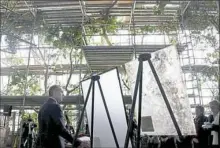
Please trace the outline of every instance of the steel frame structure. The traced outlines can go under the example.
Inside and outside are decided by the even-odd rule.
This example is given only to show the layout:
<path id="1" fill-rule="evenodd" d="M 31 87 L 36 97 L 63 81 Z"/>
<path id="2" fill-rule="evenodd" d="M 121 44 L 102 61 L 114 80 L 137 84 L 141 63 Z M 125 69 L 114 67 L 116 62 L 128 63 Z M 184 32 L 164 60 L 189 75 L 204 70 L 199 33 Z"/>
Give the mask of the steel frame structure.
<path id="1" fill-rule="evenodd" d="M 7 26 L 1 25 L 1 35 L 9 35 L 31 46 L 32 49 L 38 51 L 46 50 L 49 48 L 53 49 L 53 47 L 42 47 L 13 34 L 8 29 L 13 23 L 19 25 L 19 22 L 29 21 L 35 17 L 43 17 L 43 21 L 52 26 L 58 24 L 62 24 L 62 26 L 82 26 L 82 30 L 84 38 L 84 47 L 82 47 L 87 63 L 87 66 L 83 64 L 78 66 L 77 74 L 87 72 L 99 71 L 121 65 L 132 59 L 133 55 L 156 51 L 168 45 L 137 45 L 136 40 L 137 35 L 146 35 L 136 32 L 124 34 L 109 34 L 109 36 L 122 36 L 126 35 L 133 39 L 132 43 L 128 46 L 114 46 L 110 47 L 106 46 L 89 46 L 85 38 L 89 36 L 86 32 L 84 27 L 88 26 L 87 21 L 91 18 L 98 18 L 103 16 L 103 11 L 109 11 L 108 15 L 110 16 L 124 18 L 125 21 L 123 29 L 128 30 L 136 29 L 147 25 L 156 26 L 169 22 L 176 23 L 173 18 L 177 15 L 183 16 L 189 6 L 193 5 L 197 2 L 187 1 L 150 1 L 128 0 L 107 0 L 103 1 L 99 0 L 80 0 L 78 1 L 68 0 L 62 1 L 18 1 L 11 9 L 3 3 L 0 4 L 1 10 L 1 17 L 7 25 L 7 20 L 15 20 Z M 46 74 L 42 71 L 47 71 L 50 66 L 47 63 L 40 53 L 40 57 L 44 62 L 43 66 L 37 65 L 29 65 L 29 71 L 38 74 Z M 206 65 L 184 65 L 182 68 L 184 72 L 200 72 L 205 69 L 206 71 L 210 68 Z M 15 70 L 26 70 L 25 65 L 23 66 L 1 68 L 1 76 L 6 76 L 11 74 Z M 58 72 L 47 73 L 53 75 L 64 74 L 64 71 L 68 69 L 68 65 L 64 65 Z M 155 13 L 155 4 L 164 9 L 163 14 L 159 15 Z M 178 48 L 179 52 L 180 52 L 186 49 L 183 45 L 179 45 Z M 28 50 L 30 47 L 21 47 L 16 50 Z M 199 2 L 200 7 L 203 7 L 203 2 Z M 104 24 L 95 24 L 98 26 Z M 106 61 L 102 58 L 108 59 Z M 35 32 L 37 29 L 33 29 Z M 3 49 L 8 50 L 5 48 L 0 48 Z"/>

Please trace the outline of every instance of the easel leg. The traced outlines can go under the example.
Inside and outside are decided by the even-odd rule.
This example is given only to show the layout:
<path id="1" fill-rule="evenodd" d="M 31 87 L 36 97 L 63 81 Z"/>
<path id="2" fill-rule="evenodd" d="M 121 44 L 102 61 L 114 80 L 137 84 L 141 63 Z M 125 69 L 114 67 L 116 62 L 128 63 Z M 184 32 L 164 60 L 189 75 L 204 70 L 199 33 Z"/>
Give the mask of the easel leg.
<path id="1" fill-rule="evenodd" d="M 134 113 L 135 106 L 137 97 L 137 93 L 140 80 L 141 64 L 139 64 L 138 69 L 137 75 L 136 82 L 134 90 L 133 99 L 131 108 L 130 113 L 129 122 L 127 131 L 126 136 L 124 148 L 128 148 L 130 133 L 131 133 L 133 129 L 132 128 Z"/>
<path id="2" fill-rule="evenodd" d="M 94 103 L 95 89 L 95 81 L 93 81 L 92 90 L 92 101 L 91 116 L 91 136 L 90 134 L 91 138 L 90 136 L 90 142 L 91 146 L 89 147 L 93 148 L 93 142 L 94 128 Z"/>
<path id="3" fill-rule="evenodd" d="M 140 147 L 140 143 L 141 137 L 140 139 L 141 131 L 141 123 L 142 107 L 142 88 L 143 72 L 143 61 L 141 61 L 139 62 L 140 66 L 140 76 L 139 91 L 139 99 L 138 114 L 138 122 L 137 133 L 136 148 L 139 148 Z"/>
<path id="4" fill-rule="evenodd" d="M 80 128 L 84 115 L 84 114 L 86 107 L 88 101 L 92 86 L 93 82 L 92 80 L 91 80 L 87 94 L 85 103 L 81 113 L 80 119 L 76 130 L 75 136 L 73 142 L 73 148 L 74 148 L 74 144 L 78 136 Z"/>
<path id="5" fill-rule="evenodd" d="M 111 129 L 115 143 L 117 148 L 119 148 L 118 140 L 117 139 L 114 129 L 110 115 L 108 110 L 106 102 L 104 96 L 101 86 L 100 82 L 98 79 L 98 84 L 102 98 L 105 109 L 108 119 Z"/>
<path id="6" fill-rule="evenodd" d="M 164 100 L 168 110 L 170 114 L 172 120 L 176 129 L 177 133 L 180 138 L 182 138 L 182 134 L 178 124 L 175 117 L 171 107 L 168 100 L 164 90 L 161 83 L 160 82 L 159 78 L 153 65 L 150 59 L 148 59 L 148 63 L 149 63 L 151 69 L 157 83 L 159 88 Z"/>

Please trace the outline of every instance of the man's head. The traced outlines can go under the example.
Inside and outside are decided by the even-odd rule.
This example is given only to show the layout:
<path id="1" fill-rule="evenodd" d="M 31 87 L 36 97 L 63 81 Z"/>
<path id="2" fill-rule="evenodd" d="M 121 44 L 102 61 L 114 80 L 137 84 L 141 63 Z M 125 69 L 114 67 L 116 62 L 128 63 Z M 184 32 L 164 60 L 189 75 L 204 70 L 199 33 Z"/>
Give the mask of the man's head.
<path id="1" fill-rule="evenodd" d="M 54 85 L 50 87 L 49 90 L 49 96 L 57 100 L 57 102 L 59 102 L 60 103 L 63 99 L 63 92 L 60 86 L 56 85 Z"/>
<path id="2" fill-rule="evenodd" d="M 210 108 L 214 115 L 215 115 L 219 112 L 220 108 L 220 104 L 219 101 L 215 100 L 211 101 L 209 104 Z"/>
<path id="3" fill-rule="evenodd" d="M 197 105 L 195 109 L 196 117 L 203 115 L 204 115 L 204 107 L 199 105 L 198 106 Z"/>

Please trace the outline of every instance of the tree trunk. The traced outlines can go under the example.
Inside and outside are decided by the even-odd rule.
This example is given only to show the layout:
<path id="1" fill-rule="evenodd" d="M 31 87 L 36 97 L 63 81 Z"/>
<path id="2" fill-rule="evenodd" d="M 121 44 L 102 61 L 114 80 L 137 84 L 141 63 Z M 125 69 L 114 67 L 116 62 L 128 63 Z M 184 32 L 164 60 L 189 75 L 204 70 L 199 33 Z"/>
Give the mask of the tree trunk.
<path id="1" fill-rule="evenodd" d="M 111 46 L 112 46 L 112 44 L 109 38 L 108 37 L 107 32 L 106 34 L 106 30 L 103 25 L 102 30 L 102 36 L 105 40 L 108 45 Z"/>
<path id="2" fill-rule="evenodd" d="M 49 66 L 47 64 L 46 66 L 46 70 L 44 84 L 44 91 L 46 96 L 47 90 L 48 78 L 49 78 L 48 74 L 49 70 Z"/>
<path id="3" fill-rule="evenodd" d="M 67 93 L 67 95 L 68 97 L 70 93 L 68 89 L 69 84 L 72 77 L 73 69 L 73 63 L 72 56 L 73 48 L 72 48 L 69 55 L 70 65 L 70 71 L 68 79 L 66 84 L 65 89 Z"/>

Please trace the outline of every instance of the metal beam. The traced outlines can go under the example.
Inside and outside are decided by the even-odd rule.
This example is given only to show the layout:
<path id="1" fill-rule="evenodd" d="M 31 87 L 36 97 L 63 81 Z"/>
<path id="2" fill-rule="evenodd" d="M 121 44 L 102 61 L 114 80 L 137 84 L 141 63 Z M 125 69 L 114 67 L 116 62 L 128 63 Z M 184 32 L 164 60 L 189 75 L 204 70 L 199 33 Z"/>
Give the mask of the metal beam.
<path id="1" fill-rule="evenodd" d="M 13 109 L 19 108 L 22 104 L 22 102 L 23 96 L 0 96 L 1 103 L 0 106 L 1 110 L 6 104 L 8 105 L 12 105 L 13 107 Z M 43 104 L 49 97 L 50 96 L 26 96 L 26 102 L 24 107 L 26 108 L 24 109 L 32 109 L 36 107 L 37 108 Z M 83 100 L 83 96 L 79 95 L 74 95 L 76 96 L 65 96 L 62 104 L 67 105 L 76 105 L 80 103 L 80 105 L 83 105 L 84 101 Z M 128 105 L 132 103 L 132 99 L 130 95 L 126 95 L 123 97 L 125 104 L 127 104 Z M 192 108 L 196 106 L 195 105 L 191 105 Z M 208 95 L 207 97 L 209 97 Z M 211 96 L 210 97 L 211 99 Z"/>
<path id="2" fill-rule="evenodd" d="M 191 2 L 192 1 L 188 1 L 186 5 L 181 13 L 181 16 L 184 16 L 185 13 Z"/>
<path id="3" fill-rule="evenodd" d="M 54 65 L 49 65 L 49 70 L 50 70 L 49 74 L 61 75 L 67 73 L 67 75 L 70 68 L 70 64 L 60 64 L 62 65 L 58 65 L 52 66 Z M 26 65 L 18 65 L 20 66 L 3 67 L 1 67 L 1 71 L 0 72 L 1 76 L 11 75 L 9 74 L 13 73 L 16 73 L 18 71 L 26 71 Z M 37 75 L 41 75 L 45 74 L 46 67 L 42 65 L 30 65 L 29 69 L 30 73 L 33 73 Z M 78 64 L 80 65 L 75 65 L 73 66 L 74 70 L 74 74 L 78 74 L 80 71 L 80 70 L 84 73 L 86 73 L 88 69 L 86 64 Z M 56 70 L 53 70 L 54 69 Z"/>
<path id="4" fill-rule="evenodd" d="M 29 4 L 25 1 L 27 0 L 24 0 L 25 5 L 27 6 L 30 12 L 33 16 L 34 17 L 36 17 L 36 13 L 33 11 L 36 11 L 33 6 L 32 3 L 30 7 Z M 29 1 L 27 2 L 31 2 L 33 1 Z"/>
<path id="5" fill-rule="evenodd" d="M 6 104 L 14 106 L 18 106 L 22 105 L 23 96 L 0 96 L 1 103 L 1 107 Z M 41 106 L 44 102 L 45 101 L 50 97 L 48 96 L 26 96 L 26 99 L 25 106 Z M 65 96 L 63 99 L 63 100 L 62 104 L 67 105 L 71 105 L 78 104 L 78 103 L 82 104 L 84 103 L 83 98 L 83 96 L 79 95 L 76 95 L 72 96 Z M 124 100 L 126 104 L 131 104 L 131 96 L 124 96 Z"/>
<path id="6" fill-rule="evenodd" d="M 88 42 L 86 36 L 87 38 L 86 33 L 84 22 L 85 23 L 84 21 L 86 16 L 86 12 L 84 2 L 83 0 L 79 0 L 79 3 L 81 7 L 79 8 L 81 8 L 81 12 L 83 16 L 82 19 L 82 23 L 81 24 L 83 36 L 84 45 L 87 46 Z M 81 51 L 85 58 L 86 62 L 87 65 L 90 72 L 92 72 L 92 71 L 89 64 L 86 56 L 85 55 L 84 50 Z"/>
<path id="7" fill-rule="evenodd" d="M 194 72 L 198 73 L 203 72 L 207 72 L 207 73 L 212 71 L 216 71 L 217 72 L 219 67 L 217 65 L 215 66 L 201 65 L 185 65 L 181 67 L 183 68 L 182 69 L 184 73 L 190 73 Z"/>

